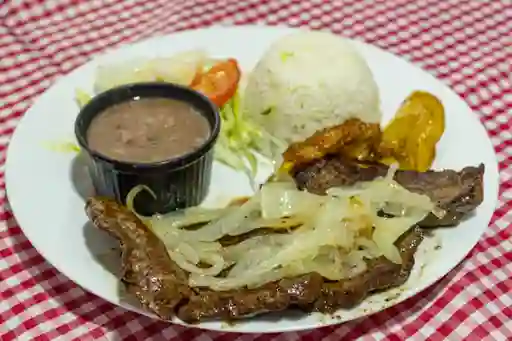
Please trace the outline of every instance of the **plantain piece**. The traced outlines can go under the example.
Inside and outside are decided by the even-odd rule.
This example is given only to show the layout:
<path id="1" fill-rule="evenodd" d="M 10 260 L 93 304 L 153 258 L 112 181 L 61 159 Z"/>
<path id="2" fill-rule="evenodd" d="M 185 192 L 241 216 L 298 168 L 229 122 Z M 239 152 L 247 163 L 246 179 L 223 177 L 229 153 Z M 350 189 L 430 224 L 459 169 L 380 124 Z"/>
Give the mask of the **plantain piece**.
<path id="1" fill-rule="evenodd" d="M 385 128 L 382 134 L 382 139 L 379 148 L 382 156 L 380 162 L 388 164 L 398 161 L 401 169 L 421 171 L 427 171 L 431 166 L 435 157 L 437 143 L 440 139 L 445 129 L 445 115 L 443 106 L 439 99 L 427 92 L 421 91 L 415 91 L 410 96 L 405 99 L 395 116 Z"/>
<path id="2" fill-rule="evenodd" d="M 359 154 L 364 156 L 372 154 L 374 147 L 378 146 L 381 138 L 381 132 L 379 124 L 373 123 L 366 123 L 356 118 L 352 118 L 339 125 L 320 130 L 305 140 L 300 142 L 292 143 L 283 154 L 283 164 L 280 171 L 284 173 L 288 173 L 293 169 L 297 167 L 311 162 L 320 159 L 326 155 L 331 154 L 345 153 L 349 149 L 353 147 L 357 148 L 355 154 Z"/>
<path id="3" fill-rule="evenodd" d="M 339 154 L 353 160 L 364 162 L 375 162 L 379 160 L 378 158 L 379 156 L 377 152 L 379 147 L 380 139 L 374 138 L 376 139 L 368 139 L 354 143 L 345 146 L 340 150 Z M 380 131 L 379 134 L 380 137 Z"/>

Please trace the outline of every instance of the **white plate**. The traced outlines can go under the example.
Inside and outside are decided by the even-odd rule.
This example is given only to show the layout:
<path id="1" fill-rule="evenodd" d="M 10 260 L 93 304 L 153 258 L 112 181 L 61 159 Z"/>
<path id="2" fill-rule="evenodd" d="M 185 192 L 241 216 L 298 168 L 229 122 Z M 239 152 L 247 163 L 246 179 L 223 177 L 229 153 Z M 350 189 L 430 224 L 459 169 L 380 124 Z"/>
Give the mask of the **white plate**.
<path id="1" fill-rule="evenodd" d="M 87 224 L 83 196 L 91 192 L 90 182 L 82 164 L 76 161 L 73 154 L 52 151 L 45 146 L 52 141 L 74 141 L 73 127 L 78 108 L 74 101 L 74 90 L 78 87 L 91 91 L 95 68 L 103 62 L 117 62 L 138 57 L 168 56 L 180 51 L 198 47 L 206 48 L 213 56 L 237 58 L 245 70 L 251 69 L 268 45 L 277 38 L 293 31 L 286 28 L 252 27 L 223 28 L 219 27 L 179 33 L 168 36 L 155 38 L 109 52 L 80 67 L 58 81 L 40 97 L 24 116 L 15 132 L 9 147 L 6 165 L 6 181 L 8 197 L 15 216 L 23 231 L 39 252 L 60 271 L 87 290 L 113 303 L 150 316 L 119 296 L 116 277 L 103 264 L 108 257 L 97 257 L 116 244 L 103 233 Z M 487 227 L 497 201 L 498 177 L 497 163 L 492 145 L 476 114 L 449 88 L 427 73 L 399 58 L 370 45 L 354 42 L 371 67 L 381 92 L 382 108 L 386 120 L 393 116 L 398 105 L 411 91 L 422 89 L 432 93 L 442 100 L 446 110 L 446 131 L 440 142 L 434 168 L 460 168 L 467 165 L 485 164 L 485 199 L 472 218 L 453 229 L 437 230 L 434 237 L 423 243 L 417 255 L 417 263 L 409 281 L 402 288 L 370 297 L 360 307 L 331 316 L 316 314 L 305 315 L 290 311 L 265 317 L 249 319 L 229 326 L 219 322 L 200 323 L 200 328 L 246 332 L 276 332 L 307 329 L 346 321 L 376 312 L 412 296 L 432 284 L 456 266 L 475 245 Z M 221 204 L 233 196 L 251 193 L 249 184 L 244 176 L 216 164 L 209 203 Z M 260 172 L 261 179 L 269 172 L 268 168 Z M 443 247 L 433 252 L 434 245 L 439 243 Z"/>

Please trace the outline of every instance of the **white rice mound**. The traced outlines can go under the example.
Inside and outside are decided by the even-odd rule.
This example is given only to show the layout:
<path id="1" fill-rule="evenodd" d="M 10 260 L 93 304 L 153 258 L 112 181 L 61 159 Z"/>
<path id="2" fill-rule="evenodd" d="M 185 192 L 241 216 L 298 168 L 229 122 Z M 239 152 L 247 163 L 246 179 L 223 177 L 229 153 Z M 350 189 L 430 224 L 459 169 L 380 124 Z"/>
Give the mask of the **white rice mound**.
<path id="1" fill-rule="evenodd" d="M 288 35 L 273 43 L 248 77 L 244 95 L 244 108 L 247 115 L 274 136 L 288 143 L 309 137 L 317 130 L 343 123 L 346 119 L 356 117 L 366 122 L 377 123 L 381 121 L 380 103 L 378 89 L 370 69 L 363 58 L 347 39 L 325 32 L 302 31 Z"/>

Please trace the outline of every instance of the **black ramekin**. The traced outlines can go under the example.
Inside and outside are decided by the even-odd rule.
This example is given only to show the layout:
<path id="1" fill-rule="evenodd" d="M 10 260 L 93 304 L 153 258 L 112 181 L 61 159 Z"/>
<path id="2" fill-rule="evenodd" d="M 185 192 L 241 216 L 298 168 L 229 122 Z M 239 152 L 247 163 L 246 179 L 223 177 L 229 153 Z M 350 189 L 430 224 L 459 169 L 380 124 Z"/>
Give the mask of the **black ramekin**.
<path id="1" fill-rule="evenodd" d="M 75 122 L 75 133 L 79 144 L 88 160 L 88 169 L 97 195 L 114 198 L 121 203 L 125 204 L 127 195 L 131 189 L 138 185 L 144 185 L 150 188 L 156 195 L 156 199 L 145 191 L 139 192 L 134 201 L 134 206 L 137 212 L 147 216 L 157 213 L 165 213 L 175 210 L 197 205 L 206 197 L 210 183 L 213 158 L 213 148 L 220 130 L 220 117 L 218 109 L 210 100 L 201 94 L 189 88 L 169 83 L 154 82 L 131 84 L 117 87 L 100 94 L 95 97 L 81 109 Z M 109 107 L 119 103 L 135 99 L 148 97 L 157 98 L 170 98 L 186 102 L 192 106 L 208 120 L 211 130 L 211 134 L 207 140 L 199 149 L 174 159 L 153 163 L 135 163 L 123 162 L 109 158 L 89 148 L 87 140 L 87 131 L 93 118 Z"/>

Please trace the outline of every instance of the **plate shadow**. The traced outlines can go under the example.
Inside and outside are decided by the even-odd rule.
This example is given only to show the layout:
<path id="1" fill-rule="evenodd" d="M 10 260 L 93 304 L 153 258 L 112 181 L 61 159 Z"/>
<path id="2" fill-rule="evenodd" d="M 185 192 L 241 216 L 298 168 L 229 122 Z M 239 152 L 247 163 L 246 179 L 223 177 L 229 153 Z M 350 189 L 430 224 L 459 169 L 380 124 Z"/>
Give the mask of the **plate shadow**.
<path id="1" fill-rule="evenodd" d="M 96 262 L 102 266 L 106 271 L 110 273 L 118 279 L 122 276 L 121 250 L 117 241 L 105 232 L 97 228 L 89 221 L 83 226 L 83 234 L 86 246 L 89 251 Z M 136 298 L 126 292 L 125 288 L 121 281 L 117 279 L 117 291 L 120 303 L 142 309 L 141 305 Z"/>
<path id="2" fill-rule="evenodd" d="M 94 188 L 88 171 L 88 160 L 84 153 L 78 153 L 73 159 L 71 164 L 70 177 L 73 187 L 78 194 L 85 200 L 89 197 L 95 194 Z"/>

